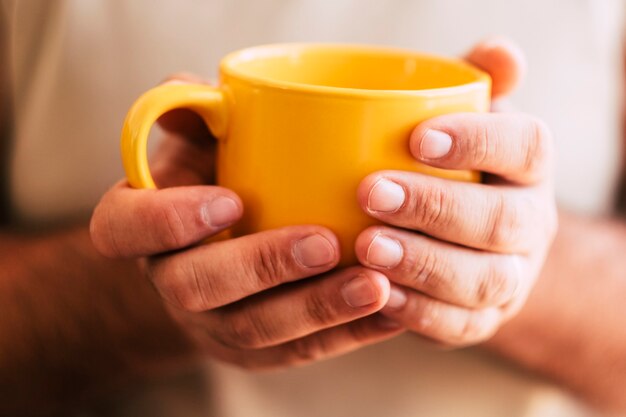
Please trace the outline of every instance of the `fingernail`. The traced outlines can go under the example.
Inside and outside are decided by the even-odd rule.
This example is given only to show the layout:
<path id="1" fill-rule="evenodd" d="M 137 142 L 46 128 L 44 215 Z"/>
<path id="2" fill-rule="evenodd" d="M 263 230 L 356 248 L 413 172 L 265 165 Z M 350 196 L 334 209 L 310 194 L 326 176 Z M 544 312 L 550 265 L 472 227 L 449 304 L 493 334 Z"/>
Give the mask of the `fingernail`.
<path id="1" fill-rule="evenodd" d="M 420 154 L 423 159 L 438 159 L 443 157 L 448 154 L 452 146 L 452 139 L 449 134 L 436 130 L 428 129 L 424 134 L 421 140 L 420 149 Z"/>
<path id="2" fill-rule="evenodd" d="M 393 309 L 399 309 L 405 306 L 407 302 L 407 296 L 404 290 L 401 289 L 396 286 L 391 286 L 390 291 L 390 295 L 387 303 L 385 307 Z"/>
<path id="3" fill-rule="evenodd" d="M 401 208 L 405 200 L 405 193 L 403 187 L 396 183 L 385 179 L 379 179 L 371 189 L 368 198 L 368 209 L 377 212 L 394 212 Z"/>
<path id="4" fill-rule="evenodd" d="M 335 260 L 335 249 L 328 239 L 319 234 L 314 234 L 296 242 L 293 248 L 293 254 L 296 260 L 302 265 L 306 267 L 317 267 L 329 264 L 330 263 Z"/>
<path id="5" fill-rule="evenodd" d="M 350 306 L 355 308 L 367 306 L 377 301 L 379 297 L 379 294 L 377 289 L 370 279 L 364 276 L 358 276 L 344 285 L 341 291 L 344 301 Z"/>
<path id="6" fill-rule="evenodd" d="M 397 266 L 401 261 L 403 257 L 403 249 L 401 245 L 397 240 L 389 238 L 380 234 L 376 234 L 368 248 L 366 256 L 366 261 L 371 265 L 386 268 L 391 268 Z"/>
<path id="7" fill-rule="evenodd" d="M 202 216 L 204 221 L 214 227 L 222 227 L 232 223 L 238 219 L 240 215 L 239 205 L 231 198 L 221 196 L 203 205 L 201 210 Z"/>

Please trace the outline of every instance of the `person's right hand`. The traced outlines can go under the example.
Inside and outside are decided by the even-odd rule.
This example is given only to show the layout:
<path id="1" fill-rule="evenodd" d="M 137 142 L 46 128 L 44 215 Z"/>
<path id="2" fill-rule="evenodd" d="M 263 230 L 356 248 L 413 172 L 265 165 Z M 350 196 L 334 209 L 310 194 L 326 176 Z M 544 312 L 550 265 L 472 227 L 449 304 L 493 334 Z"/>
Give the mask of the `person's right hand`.
<path id="1" fill-rule="evenodd" d="M 181 185 L 157 190 L 132 188 L 122 180 L 106 193 L 93 213 L 90 230 L 94 245 L 103 255 L 114 258 L 138 258 L 144 261 L 144 271 L 168 306 L 168 310 L 187 331 L 202 352 L 216 359 L 253 369 L 292 366 L 331 357 L 395 335 L 402 331 L 397 324 L 375 313 L 385 305 L 389 297 L 390 283 L 383 274 L 361 267 L 354 267 L 321 275 L 335 267 L 339 259 L 338 240 L 327 228 L 311 225 L 288 227 L 232 239 L 203 244 L 197 244 L 234 224 L 243 212 L 242 202 L 234 192 L 221 187 L 209 185 Z M 161 119 L 161 125 L 169 131 L 152 164 L 154 177 L 160 185 L 212 183 L 214 144 L 205 127 L 187 111 L 176 111 Z"/>

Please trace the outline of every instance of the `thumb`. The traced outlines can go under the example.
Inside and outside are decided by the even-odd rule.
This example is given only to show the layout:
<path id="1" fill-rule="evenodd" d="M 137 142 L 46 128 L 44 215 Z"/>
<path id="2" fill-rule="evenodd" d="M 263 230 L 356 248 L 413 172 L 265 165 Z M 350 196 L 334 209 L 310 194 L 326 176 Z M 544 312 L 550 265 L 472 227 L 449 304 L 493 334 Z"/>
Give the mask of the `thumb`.
<path id="1" fill-rule="evenodd" d="M 472 64 L 480 68 L 491 76 L 492 80 L 492 98 L 497 99 L 510 94 L 517 88 L 522 81 L 525 75 L 527 67 L 526 59 L 521 49 L 513 42 L 504 38 L 492 38 L 479 43 L 466 55 L 465 59 Z"/>

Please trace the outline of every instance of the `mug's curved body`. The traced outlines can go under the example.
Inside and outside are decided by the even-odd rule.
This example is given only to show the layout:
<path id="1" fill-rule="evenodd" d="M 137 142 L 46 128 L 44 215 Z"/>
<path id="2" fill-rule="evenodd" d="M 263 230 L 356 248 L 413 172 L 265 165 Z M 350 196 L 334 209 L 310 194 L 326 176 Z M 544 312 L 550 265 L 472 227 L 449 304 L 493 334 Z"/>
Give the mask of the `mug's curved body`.
<path id="1" fill-rule="evenodd" d="M 217 176 L 218 184 L 234 190 L 244 202 L 244 217 L 231 230 L 235 236 L 295 224 L 317 224 L 329 227 L 339 237 L 342 252 L 341 265 L 356 263 L 353 247 L 357 234 L 376 222 L 359 207 L 356 197 L 357 186 L 365 176 L 379 170 L 408 170 L 463 181 L 477 181 L 480 175 L 474 172 L 440 170 L 420 164 L 410 155 L 408 141 L 411 130 L 423 120 L 447 113 L 488 111 L 491 80 L 487 75 L 462 61 L 418 54 L 410 51 L 378 47 L 341 45 L 287 44 L 256 47 L 233 53 L 222 60 L 220 85 L 204 107 L 201 102 L 177 103 L 169 107 L 190 107 L 202 115 L 218 140 Z M 137 156 L 125 155 L 126 170 L 137 171 Z M 136 186 L 151 185 L 140 179 Z"/>

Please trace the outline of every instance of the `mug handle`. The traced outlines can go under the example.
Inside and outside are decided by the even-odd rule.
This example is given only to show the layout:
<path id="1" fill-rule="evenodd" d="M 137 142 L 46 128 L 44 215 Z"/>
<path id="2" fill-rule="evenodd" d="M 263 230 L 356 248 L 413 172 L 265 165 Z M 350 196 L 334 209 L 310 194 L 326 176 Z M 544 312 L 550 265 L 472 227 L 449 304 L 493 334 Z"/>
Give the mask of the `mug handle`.
<path id="1" fill-rule="evenodd" d="M 152 126 L 160 116 L 171 110 L 185 108 L 193 111 L 202 117 L 213 135 L 219 139 L 225 136 L 227 121 L 227 114 L 224 93 L 221 89 L 211 86 L 196 84 L 165 84 L 147 91 L 134 102 L 125 119 L 121 137 L 121 151 L 123 164 L 129 184 L 135 188 L 157 188 L 149 169 L 147 153 L 147 147 L 148 135 Z"/>

